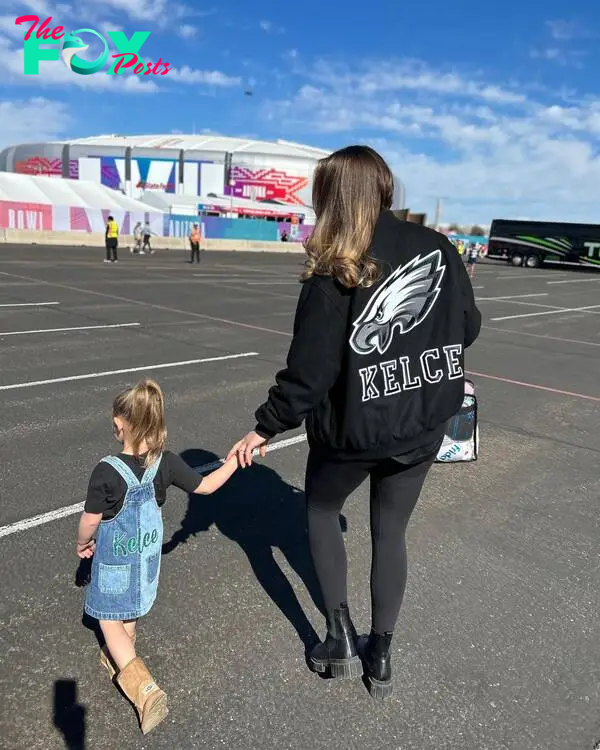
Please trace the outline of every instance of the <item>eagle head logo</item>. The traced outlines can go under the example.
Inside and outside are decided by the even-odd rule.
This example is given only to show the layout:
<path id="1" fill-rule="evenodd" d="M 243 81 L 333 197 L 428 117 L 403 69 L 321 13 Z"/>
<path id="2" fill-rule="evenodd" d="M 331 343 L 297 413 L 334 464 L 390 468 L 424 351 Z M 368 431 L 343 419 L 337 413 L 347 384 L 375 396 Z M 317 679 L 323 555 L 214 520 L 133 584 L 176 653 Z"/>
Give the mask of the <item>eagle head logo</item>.
<path id="1" fill-rule="evenodd" d="M 442 261 L 442 252 L 438 249 L 424 256 L 419 255 L 390 275 L 375 293 L 362 313 L 353 325 L 354 329 L 350 338 L 350 345 L 357 354 L 365 355 L 377 351 L 382 354 L 389 348 L 395 329 L 402 335 L 410 331 L 422 322 L 431 310 L 440 292 L 441 282 L 446 268 Z"/>

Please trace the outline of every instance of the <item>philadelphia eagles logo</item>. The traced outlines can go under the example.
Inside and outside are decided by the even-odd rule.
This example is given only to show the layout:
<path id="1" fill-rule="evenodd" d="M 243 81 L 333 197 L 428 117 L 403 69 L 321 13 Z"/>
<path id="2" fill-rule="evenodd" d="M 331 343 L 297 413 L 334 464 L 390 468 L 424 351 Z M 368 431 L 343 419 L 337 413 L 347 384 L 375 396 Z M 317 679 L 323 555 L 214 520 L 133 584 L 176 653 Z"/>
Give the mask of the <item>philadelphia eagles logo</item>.
<path id="1" fill-rule="evenodd" d="M 398 268 L 379 288 L 354 324 L 354 330 L 350 338 L 350 345 L 357 354 L 365 355 L 377 351 L 382 354 L 389 348 L 396 328 L 402 335 L 412 330 L 424 320 L 433 307 L 440 292 L 440 286 L 446 267 L 442 263 L 442 252 L 438 249 L 423 257 L 419 255 L 405 265 Z"/>

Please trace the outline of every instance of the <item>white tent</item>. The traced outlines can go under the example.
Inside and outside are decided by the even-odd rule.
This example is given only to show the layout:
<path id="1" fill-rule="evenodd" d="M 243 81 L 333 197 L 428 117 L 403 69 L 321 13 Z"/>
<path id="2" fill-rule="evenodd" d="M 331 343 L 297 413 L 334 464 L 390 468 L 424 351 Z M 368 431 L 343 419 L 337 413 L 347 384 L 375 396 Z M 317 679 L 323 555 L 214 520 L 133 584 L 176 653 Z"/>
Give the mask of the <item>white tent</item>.
<path id="1" fill-rule="evenodd" d="M 66 179 L 58 179 L 46 176 L 39 176 L 0 172 L 0 201 L 7 201 L 23 203 L 46 204 L 53 206 L 62 206 L 110 210 L 125 212 L 145 213 L 149 210 L 148 205 L 128 197 L 117 191 L 89 181 Z M 153 211 L 160 211 L 160 207 L 154 206 Z"/>

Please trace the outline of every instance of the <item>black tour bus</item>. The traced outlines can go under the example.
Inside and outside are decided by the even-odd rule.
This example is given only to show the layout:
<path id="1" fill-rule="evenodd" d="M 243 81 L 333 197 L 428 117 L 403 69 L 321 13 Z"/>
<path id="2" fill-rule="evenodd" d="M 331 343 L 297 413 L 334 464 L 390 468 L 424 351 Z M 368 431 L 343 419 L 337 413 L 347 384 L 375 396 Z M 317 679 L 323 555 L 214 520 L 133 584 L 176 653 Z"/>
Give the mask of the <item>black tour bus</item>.
<path id="1" fill-rule="evenodd" d="M 531 268 L 537 268 L 545 264 L 569 267 L 583 267 L 600 269 L 600 225 L 551 222 L 496 220 L 491 223 L 487 257 L 503 259 L 515 266 L 523 266 Z"/>

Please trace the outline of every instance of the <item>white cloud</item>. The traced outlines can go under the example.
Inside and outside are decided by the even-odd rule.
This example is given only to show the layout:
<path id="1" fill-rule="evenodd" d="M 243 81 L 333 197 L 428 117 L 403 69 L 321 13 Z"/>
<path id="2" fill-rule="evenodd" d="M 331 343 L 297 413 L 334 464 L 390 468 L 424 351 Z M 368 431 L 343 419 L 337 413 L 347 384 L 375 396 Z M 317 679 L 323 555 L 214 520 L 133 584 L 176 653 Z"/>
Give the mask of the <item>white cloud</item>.
<path id="1" fill-rule="evenodd" d="M 434 70 L 421 61 L 393 60 L 389 61 L 375 61 L 364 64 L 359 70 L 351 73 L 346 65 L 336 65 L 329 62 L 321 61 L 306 74 L 314 81 L 329 85 L 341 83 L 346 86 L 353 87 L 363 94 L 374 94 L 380 92 L 389 92 L 410 91 L 418 93 L 428 93 L 484 100 L 490 102 L 510 104 L 522 103 L 527 98 L 523 92 L 512 87 L 503 87 L 489 84 L 476 78 L 467 78 L 453 71 Z"/>
<path id="2" fill-rule="evenodd" d="M 496 217 L 522 215 L 548 219 L 597 220 L 598 187 L 600 183 L 600 157 L 598 147 L 600 132 L 600 98 L 580 97 L 578 102 L 568 105 L 555 93 L 539 91 L 533 96 L 533 87 L 486 82 L 482 77 L 435 69 L 414 61 L 394 63 L 372 61 L 354 68 L 321 64 L 305 72 L 306 82 L 286 100 L 267 103 L 266 116 L 297 139 L 312 140 L 309 134 L 328 134 L 327 142 L 332 143 L 332 133 L 339 147 L 350 142 L 367 142 L 381 149 L 407 187 L 410 208 L 433 213 L 436 197 L 446 196 L 445 218 L 463 223 L 487 222 Z"/>
<path id="3" fill-rule="evenodd" d="M 241 82 L 241 78 L 233 77 L 219 71 L 210 71 L 193 69 L 188 66 L 184 66 L 178 69 L 171 69 L 167 76 L 169 80 L 186 84 L 205 84 L 220 87 L 238 86 Z"/>
<path id="4" fill-rule="evenodd" d="M 588 36 L 589 32 L 577 22 L 563 19 L 546 21 L 546 24 L 552 37 L 552 38 L 558 41 L 566 41 L 583 36 Z"/>
<path id="5" fill-rule="evenodd" d="M 562 49 L 558 47 L 549 47 L 540 49 L 533 49 L 529 52 L 531 58 L 555 63 L 564 67 L 568 67 L 583 68 L 583 59 L 586 55 L 585 51 L 581 50 L 576 50 Z"/>
<path id="6" fill-rule="evenodd" d="M 0 101 L 0 149 L 12 144 L 21 142 L 25 139 L 29 141 L 40 141 L 53 140 L 65 134 L 71 122 L 71 117 L 68 107 L 63 103 L 39 97 L 24 100 Z"/>
<path id="7" fill-rule="evenodd" d="M 195 37 L 198 32 L 198 28 L 190 24 L 182 24 L 178 29 L 178 33 L 182 38 L 187 39 Z"/>
<path id="8" fill-rule="evenodd" d="M 4 15 L 0 17 L 0 33 L 2 33 L 22 41 L 30 25 L 21 25 L 17 26 L 15 23 L 15 16 Z"/>
<path id="9" fill-rule="evenodd" d="M 273 25 L 271 21 L 263 20 L 261 20 L 259 24 L 260 28 L 267 33 L 268 33 L 273 30 Z"/>

